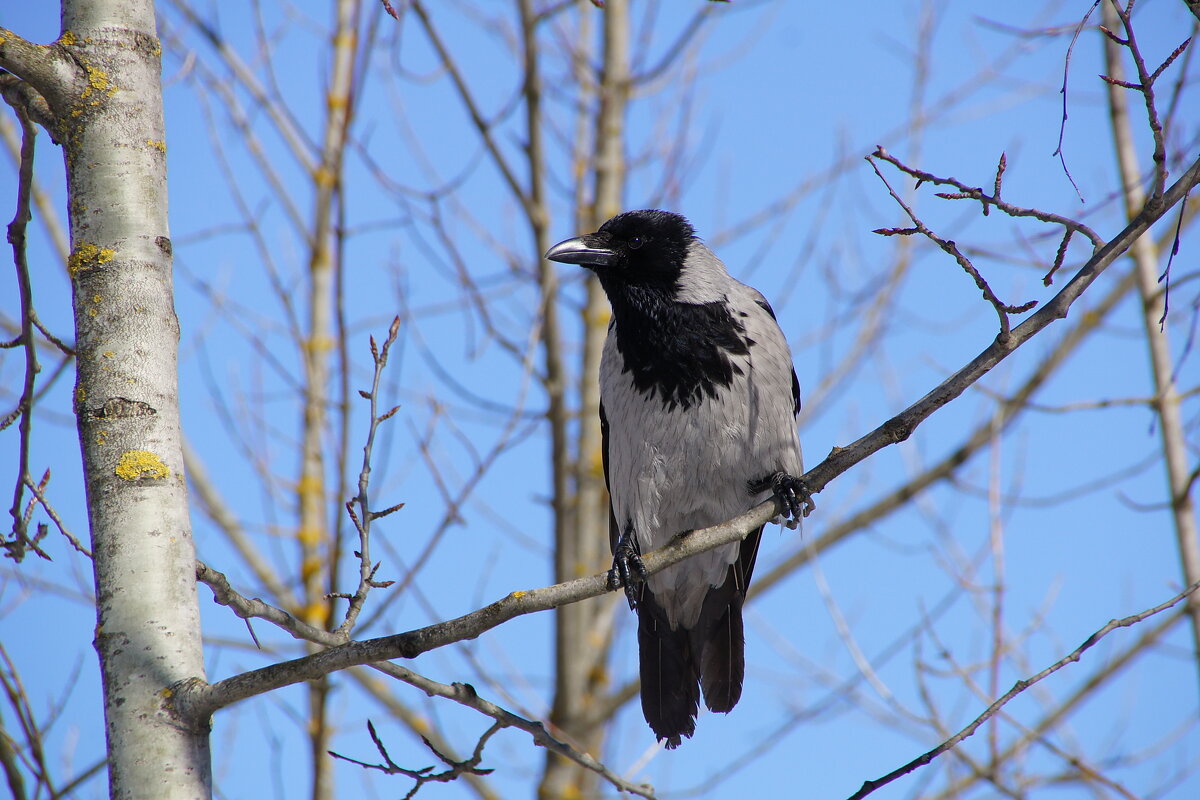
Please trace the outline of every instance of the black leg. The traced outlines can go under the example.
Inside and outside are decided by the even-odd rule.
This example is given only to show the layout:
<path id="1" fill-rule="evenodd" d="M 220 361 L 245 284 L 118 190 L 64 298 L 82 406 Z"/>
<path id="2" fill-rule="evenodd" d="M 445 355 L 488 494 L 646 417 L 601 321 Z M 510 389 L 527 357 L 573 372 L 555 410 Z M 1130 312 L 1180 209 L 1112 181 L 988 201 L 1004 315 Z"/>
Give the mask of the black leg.
<path id="1" fill-rule="evenodd" d="M 747 483 L 751 493 L 757 493 L 770 488 L 782 505 L 786 525 L 795 530 L 802 518 L 808 516 L 815 508 L 815 504 L 811 497 L 812 493 L 802 479 L 784 472 L 776 472 L 768 477 Z"/>
<path id="2" fill-rule="evenodd" d="M 647 577 L 646 569 L 640 555 L 638 544 L 631 523 L 627 523 L 626 527 L 618 539 L 613 556 L 613 565 L 608 574 L 608 588 L 614 590 L 623 587 L 631 609 L 636 608 L 641 588 Z"/>

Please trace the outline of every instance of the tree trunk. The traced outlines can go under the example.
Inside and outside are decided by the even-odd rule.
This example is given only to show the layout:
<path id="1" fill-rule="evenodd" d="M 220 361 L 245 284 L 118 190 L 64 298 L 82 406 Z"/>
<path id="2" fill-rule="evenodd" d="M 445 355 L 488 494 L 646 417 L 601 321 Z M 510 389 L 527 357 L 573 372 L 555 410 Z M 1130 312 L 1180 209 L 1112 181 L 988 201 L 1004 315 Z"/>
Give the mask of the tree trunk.
<path id="1" fill-rule="evenodd" d="M 164 711 L 163 701 L 177 681 L 204 676 L 195 575 L 195 562 L 181 452 L 177 376 L 178 325 L 173 302 L 172 263 L 167 214 L 166 149 L 160 83 L 160 49 L 152 0 L 63 0 L 61 38 L 55 46 L 40 49 L 41 66 L 32 58 L 15 71 L 44 93 L 57 118 L 57 135 L 65 150 L 72 248 L 68 264 L 72 284 L 78 370 L 75 403 L 84 467 L 93 552 L 98 621 L 94 641 L 102 669 L 111 798 L 208 798 L 211 792 L 208 726 L 187 726 Z"/>
<path id="2" fill-rule="evenodd" d="M 567 580 L 604 569 L 610 561 L 608 498 L 602 472 L 602 446 L 599 419 L 599 364 L 610 316 L 608 302 L 594 276 L 588 275 L 587 298 L 583 312 L 584 342 L 580 376 L 580 417 L 574 473 L 575 500 L 564 552 L 560 552 L 557 580 Z M 551 714 L 551 725 L 567 734 L 577 747 L 600 758 L 606 733 L 597 709 L 608 684 L 612 607 L 620 595 L 593 602 L 557 608 L 558 622 L 555 699 Z M 621 210 L 625 176 L 624 151 L 624 122 L 629 93 L 629 9 L 626 0 L 608 0 L 603 13 L 603 49 L 594 134 L 594 194 L 589 208 L 579 210 L 579 232 L 591 231 Z M 540 798 L 593 797 L 599 792 L 598 775 L 549 752 L 539 794 Z"/>
<path id="3" fill-rule="evenodd" d="M 1154 387 L 1152 407 L 1157 417 L 1176 540 L 1184 585 L 1191 585 L 1200 580 L 1200 534 L 1197 530 L 1195 507 L 1190 491 L 1192 484 L 1187 452 L 1187 430 L 1166 325 L 1166 299 L 1159 286 L 1159 256 L 1153 237 L 1143 235 L 1130 248 L 1142 304 L 1142 318 Z M 1142 185 L 1142 170 L 1139 166 L 1125 88 L 1106 83 L 1119 171 L 1122 180 L 1127 217 L 1132 220 L 1146 204 L 1146 195 Z M 1193 658 L 1200 668 L 1200 597 L 1194 593 L 1185 601 L 1193 638 Z M 1117 80 L 1125 80 L 1121 47 L 1106 37 L 1103 41 L 1107 74 Z M 1103 24 L 1110 30 L 1120 30 L 1120 19 L 1112 6 L 1106 2 L 1102 7 Z"/>

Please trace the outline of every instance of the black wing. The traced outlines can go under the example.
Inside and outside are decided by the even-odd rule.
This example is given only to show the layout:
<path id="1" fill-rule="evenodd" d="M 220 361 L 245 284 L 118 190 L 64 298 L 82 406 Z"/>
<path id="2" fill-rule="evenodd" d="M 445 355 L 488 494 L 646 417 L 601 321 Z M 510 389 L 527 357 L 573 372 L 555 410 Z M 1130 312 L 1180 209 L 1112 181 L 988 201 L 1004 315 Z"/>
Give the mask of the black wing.
<path id="1" fill-rule="evenodd" d="M 605 484 L 610 494 L 609 502 L 610 520 L 610 551 L 615 552 L 620 531 L 615 516 L 612 505 L 609 472 L 609 425 L 602 401 L 599 405 L 599 416 L 602 440 L 602 461 Z"/>
<path id="2" fill-rule="evenodd" d="M 797 376 L 793 367 L 791 376 L 792 384 L 792 390 L 794 405 L 794 415 L 799 415 L 801 407 L 800 387 Z M 767 300 L 761 297 L 754 301 L 771 316 L 772 320 L 778 323 L 775 313 Z"/>

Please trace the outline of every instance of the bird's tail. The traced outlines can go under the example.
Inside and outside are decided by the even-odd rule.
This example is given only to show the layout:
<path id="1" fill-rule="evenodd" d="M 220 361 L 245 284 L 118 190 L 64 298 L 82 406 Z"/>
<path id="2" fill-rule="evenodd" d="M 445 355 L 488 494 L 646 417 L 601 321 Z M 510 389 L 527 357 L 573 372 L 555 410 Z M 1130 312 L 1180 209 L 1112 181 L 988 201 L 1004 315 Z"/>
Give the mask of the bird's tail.
<path id="1" fill-rule="evenodd" d="M 668 750 L 678 747 L 682 737 L 691 737 L 694 732 L 699 700 L 699 669 L 692 651 L 692 639 L 689 631 L 682 628 L 672 629 L 663 610 L 649 591 L 644 590 L 637 606 L 639 621 L 638 639 L 639 643 L 642 706 L 645 719 L 660 741 L 665 739 Z"/>
<path id="2" fill-rule="evenodd" d="M 706 596 L 696 625 L 692 632 L 692 650 L 699 655 L 701 684 L 706 705 L 711 711 L 726 713 L 732 710 L 741 696 L 744 674 L 744 636 L 742 609 L 755 563 L 762 532 L 761 528 L 747 536 L 742 542 L 737 560 L 731 564 L 725 580 L 721 586 L 712 588 Z"/>
<path id="3" fill-rule="evenodd" d="M 742 608 L 754 566 L 762 528 L 748 535 L 742 543 L 738 559 L 731 565 L 723 584 L 708 591 L 695 627 L 672 629 L 662 608 L 648 589 L 644 586 L 638 608 L 642 707 L 647 722 L 660 740 L 666 740 L 668 750 L 679 746 L 682 737 L 691 737 L 694 732 L 701 690 L 706 705 L 711 711 L 726 713 L 732 710 L 741 696 L 744 674 L 744 636 Z"/>
<path id="4" fill-rule="evenodd" d="M 743 592 L 734 593 L 729 597 L 722 597 L 719 589 L 714 589 L 708 596 L 697 627 L 693 632 L 694 641 L 693 648 L 701 653 L 700 677 L 704 700 L 708 708 L 715 712 L 729 713 L 740 699 L 744 675 L 744 639 L 742 615 Z M 710 603 L 713 607 L 710 614 Z"/>

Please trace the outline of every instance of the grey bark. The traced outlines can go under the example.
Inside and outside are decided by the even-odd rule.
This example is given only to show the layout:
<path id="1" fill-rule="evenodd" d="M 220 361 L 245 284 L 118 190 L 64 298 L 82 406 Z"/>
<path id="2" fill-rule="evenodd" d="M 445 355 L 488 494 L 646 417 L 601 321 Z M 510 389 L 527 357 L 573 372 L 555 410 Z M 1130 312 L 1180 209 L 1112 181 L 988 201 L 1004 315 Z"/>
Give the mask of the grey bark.
<path id="1" fill-rule="evenodd" d="M 208 719 L 186 722 L 170 712 L 166 704 L 173 683 L 204 675 L 195 576 L 195 563 L 181 453 L 177 377 L 178 324 L 173 305 L 172 262 L 167 213 L 166 148 L 160 84 L 160 50 L 152 0 L 62 0 L 62 37 L 51 47 L 34 46 L 4 31 L 0 65 L 28 81 L 45 96 L 58 122 L 55 134 L 65 149 L 72 251 L 67 263 L 72 282 L 78 370 L 75 399 L 91 530 L 98 618 L 94 642 L 102 670 L 111 798 L 208 798 L 211 793 Z"/>

